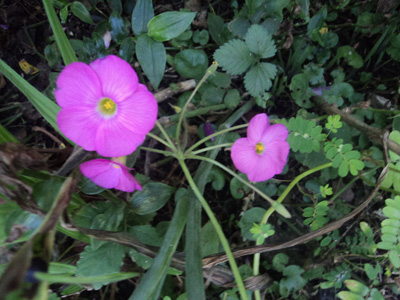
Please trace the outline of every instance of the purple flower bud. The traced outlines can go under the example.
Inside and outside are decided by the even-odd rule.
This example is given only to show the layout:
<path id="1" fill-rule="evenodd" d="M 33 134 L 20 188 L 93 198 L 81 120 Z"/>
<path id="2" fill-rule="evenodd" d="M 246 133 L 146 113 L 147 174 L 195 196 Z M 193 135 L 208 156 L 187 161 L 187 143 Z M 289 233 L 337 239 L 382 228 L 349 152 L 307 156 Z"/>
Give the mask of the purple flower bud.
<path id="1" fill-rule="evenodd" d="M 323 92 L 323 91 L 328 90 L 331 88 L 328 86 L 323 86 L 321 87 L 312 88 L 312 92 L 317 95 L 320 96 L 322 96 Z"/>
<path id="2" fill-rule="evenodd" d="M 211 123 L 207 122 L 204 125 L 204 131 L 206 135 L 207 136 L 208 136 L 214 133 L 214 129 Z M 211 140 L 212 142 L 214 139 L 214 137 L 212 137 Z"/>

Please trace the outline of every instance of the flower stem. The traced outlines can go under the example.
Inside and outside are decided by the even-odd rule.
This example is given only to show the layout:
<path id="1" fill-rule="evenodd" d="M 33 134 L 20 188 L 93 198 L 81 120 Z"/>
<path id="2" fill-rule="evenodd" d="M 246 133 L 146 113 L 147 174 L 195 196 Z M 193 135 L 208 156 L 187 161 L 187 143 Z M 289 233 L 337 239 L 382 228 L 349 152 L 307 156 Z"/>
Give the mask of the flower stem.
<path id="1" fill-rule="evenodd" d="M 198 151 L 191 152 L 191 154 L 195 155 L 199 153 L 205 152 L 213 149 L 224 147 L 228 147 L 232 146 L 233 143 L 223 143 L 225 144 L 221 144 L 208 147 L 197 150 Z"/>
<path id="2" fill-rule="evenodd" d="M 175 157 L 175 154 L 173 152 L 160 150 L 158 149 L 156 149 L 145 147 L 144 148 L 143 146 L 139 148 L 146 151 L 148 151 L 161 154 L 165 155 L 167 157 Z"/>
<path id="3" fill-rule="evenodd" d="M 244 284 L 239 271 L 238 267 L 234 258 L 228 242 L 225 236 L 219 223 L 204 197 L 203 196 L 198 189 L 183 159 L 178 159 L 182 169 L 188 181 L 190 186 L 200 202 L 203 208 L 207 214 L 210 220 L 213 225 L 216 232 L 227 256 L 240 293 L 242 299 L 246 300 L 248 299 Z"/>
<path id="4" fill-rule="evenodd" d="M 206 157 L 194 155 L 187 155 L 186 158 L 196 159 L 199 160 L 203 160 L 213 164 L 219 167 L 228 173 L 236 178 L 251 189 L 255 191 L 257 193 L 263 198 L 267 200 L 276 211 L 286 218 L 289 218 L 291 215 L 283 205 L 272 199 L 256 187 L 250 183 L 243 179 L 231 170 L 217 161 L 210 159 Z"/>
<path id="5" fill-rule="evenodd" d="M 276 201 L 277 202 L 281 204 L 286 197 L 293 188 L 300 180 L 313 173 L 329 167 L 331 167 L 332 163 L 330 162 L 306 171 L 299 175 L 291 182 L 280 196 Z M 253 263 L 253 275 L 255 276 L 259 275 L 260 257 L 260 253 L 256 253 L 254 256 Z M 269 218 L 275 210 L 275 208 L 271 206 L 265 213 L 261 222 L 260 221 L 260 226 L 267 223 Z M 257 290 L 254 292 L 255 298 L 257 300 L 261 300 L 260 292 L 261 291 Z M 261 245 L 258 243 L 256 243 L 256 245 Z"/>
<path id="6" fill-rule="evenodd" d="M 180 114 L 177 126 L 176 134 L 175 139 L 179 147 L 179 138 L 181 130 L 182 122 L 189 104 L 198 90 L 208 77 L 215 71 L 216 67 L 217 66 L 213 63 L 207 70 L 205 74 L 201 80 L 199 82 L 186 102 Z"/>
<path id="7" fill-rule="evenodd" d="M 167 133 L 161 124 L 157 121 L 156 120 L 156 125 L 165 139 L 170 148 L 176 153 L 177 151 L 177 149 Z"/>
<path id="8" fill-rule="evenodd" d="M 224 129 L 208 136 L 202 139 L 190 147 L 190 148 L 185 152 L 188 153 L 203 143 L 221 134 L 239 129 L 248 127 L 248 124 L 241 124 L 243 125 L 238 125 L 230 128 Z"/>

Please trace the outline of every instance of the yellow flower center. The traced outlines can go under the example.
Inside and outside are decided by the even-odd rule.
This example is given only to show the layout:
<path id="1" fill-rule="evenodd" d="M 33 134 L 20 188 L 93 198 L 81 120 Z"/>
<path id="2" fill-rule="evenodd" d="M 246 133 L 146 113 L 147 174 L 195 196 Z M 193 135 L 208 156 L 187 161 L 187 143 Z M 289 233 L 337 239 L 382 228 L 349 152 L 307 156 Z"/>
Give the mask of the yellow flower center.
<path id="1" fill-rule="evenodd" d="M 105 115 L 111 116 L 112 115 L 116 112 L 117 106 L 115 102 L 112 99 L 108 98 L 104 98 L 102 99 L 101 99 L 98 105 L 98 108 L 101 113 Z"/>
<path id="2" fill-rule="evenodd" d="M 258 143 L 257 143 L 255 147 L 256 153 L 260 155 L 261 154 L 263 153 L 265 149 L 264 145 L 260 142 Z"/>
<path id="3" fill-rule="evenodd" d="M 113 164 L 113 167 L 117 169 L 120 169 L 120 166 L 116 164 Z"/>

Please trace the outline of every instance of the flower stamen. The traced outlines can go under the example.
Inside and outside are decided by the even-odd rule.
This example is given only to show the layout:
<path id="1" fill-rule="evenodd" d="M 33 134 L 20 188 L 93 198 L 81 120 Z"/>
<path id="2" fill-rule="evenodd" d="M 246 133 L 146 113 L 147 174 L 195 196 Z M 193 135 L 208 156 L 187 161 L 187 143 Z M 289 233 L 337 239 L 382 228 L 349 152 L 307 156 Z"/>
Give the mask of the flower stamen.
<path id="1" fill-rule="evenodd" d="M 265 149 L 264 145 L 260 142 L 258 143 L 257 143 L 255 147 L 256 153 L 260 155 L 261 154 L 265 151 Z"/>
<path id="2" fill-rule="evenodd" d="M 98 108 L 101 113 L 109 116 L 114 115 L 115 111 L 116 113 L 117 106 L 115 102 L 112 99 L 108 98 L 104 98 L 102 99 L 101 99 L 98 105 Z"/>

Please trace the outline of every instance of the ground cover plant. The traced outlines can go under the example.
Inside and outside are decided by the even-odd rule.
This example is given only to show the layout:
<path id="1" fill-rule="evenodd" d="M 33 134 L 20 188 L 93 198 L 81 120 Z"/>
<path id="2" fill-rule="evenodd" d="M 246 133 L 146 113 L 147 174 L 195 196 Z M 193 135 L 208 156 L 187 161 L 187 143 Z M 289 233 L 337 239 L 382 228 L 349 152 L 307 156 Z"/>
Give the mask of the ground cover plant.
<path id="1" fill-rule="evenodd" d="M 53 0 L 14 1 L 2 0 L 0 8 L 0 299 L 230 299 L 398 299 L 400 292 L 400 178 L 399 65 L 400 59 L 399 4 L 395 1 L 328 1 L 290 0 L 206 1 L 94 0 L 81 1 Z"/>

